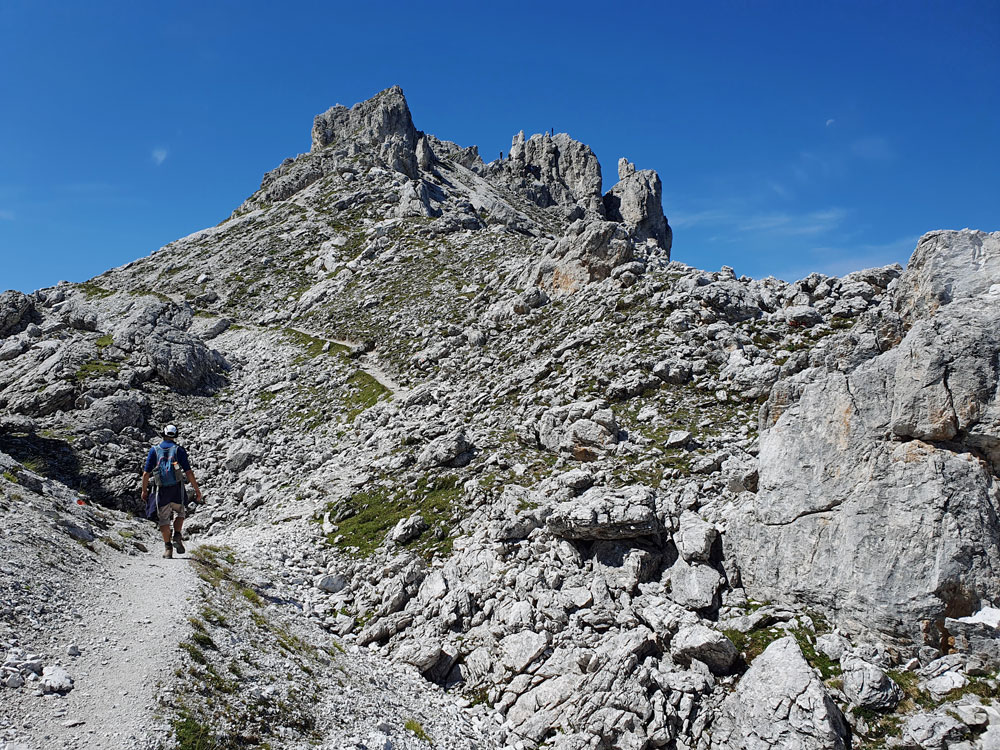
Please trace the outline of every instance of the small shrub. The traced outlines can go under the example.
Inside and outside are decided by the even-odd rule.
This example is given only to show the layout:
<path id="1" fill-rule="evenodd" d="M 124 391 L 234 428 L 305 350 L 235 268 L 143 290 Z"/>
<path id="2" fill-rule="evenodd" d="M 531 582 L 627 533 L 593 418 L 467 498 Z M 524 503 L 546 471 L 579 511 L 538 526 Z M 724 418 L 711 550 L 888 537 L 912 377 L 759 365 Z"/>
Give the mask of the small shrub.
<path id="1" fill-rule="evenodd" d="M 196 630 L 192 635 L 190 639 L 203 649 L 217 650 L 217 647 L 210 635 L 203 630 Z"/>
<path id="2" fill-rule="evenodd" d="M 195 644 L 187 642 L 183 642 L 179 644 L 182 649 L 187 652 L 191 659 L 196 663 L 200 665 L 207 665 L 207 659 L 202 651 Z"/>
<path id="3" fill-rule="evenodd" d="M 186 711 L 182 711 L 179 717 L 173 721 L 173 728 L 177 750 L 210 750 L 216 746 L 211 732 L 208 726 L 198 721 Z"/>

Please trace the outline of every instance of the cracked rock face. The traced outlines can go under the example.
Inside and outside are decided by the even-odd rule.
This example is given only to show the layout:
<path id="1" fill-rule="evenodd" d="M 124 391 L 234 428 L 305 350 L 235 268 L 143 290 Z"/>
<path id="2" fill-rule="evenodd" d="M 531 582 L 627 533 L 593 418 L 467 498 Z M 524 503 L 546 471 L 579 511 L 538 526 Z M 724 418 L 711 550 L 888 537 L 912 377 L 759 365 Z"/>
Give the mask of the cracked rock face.
<path id="1" fill-rule="evenodd" d="M 420 135 L 415 128 L 402 89 L 394 86 L 363 102 L 357 104 L 349 109 L 343 106 L 335 106 L 315 118 L 312 133 L 312 151 L 316 152 L 331 146 L 348 146 L 348 153 L 359 153 L 367 148 L 374 149 L 390 168 L 411 177 L 416 177 L 418 173 L 416 149 Z M 432 157 L 427 153 L 429 147 L 426 143 L 422 149 L 424 162 L 430 164 Z"/>
<path id="2" fill-rule="evenodd" d="M 761 438 L 759 493 L 744 509 L 727 540 L 748 592 L 763 599 L 789 597 L 834 611 L 859 628 L 873 628 L 918 644 L 939 646 L 946 637 L 944 618 L 968 615 L 1000 596 L 1000 491 L 996 479 L 998 373 L 994 354 L 1000 347 L 998 296 L 1000 243 L 996 234 L 956 232 L 935 234 L 921 244 L 901 285 L 911 327 L 899 345 L 846 373 L 811 371 L 798 399 Z M 951 269 L 969 260 L 970 247 L 975 247 L 979 273 L 998 272 L 995 277 L 964 281 Z M 949 300 L 942 302 L 943 288 L 951 289 Z"/>

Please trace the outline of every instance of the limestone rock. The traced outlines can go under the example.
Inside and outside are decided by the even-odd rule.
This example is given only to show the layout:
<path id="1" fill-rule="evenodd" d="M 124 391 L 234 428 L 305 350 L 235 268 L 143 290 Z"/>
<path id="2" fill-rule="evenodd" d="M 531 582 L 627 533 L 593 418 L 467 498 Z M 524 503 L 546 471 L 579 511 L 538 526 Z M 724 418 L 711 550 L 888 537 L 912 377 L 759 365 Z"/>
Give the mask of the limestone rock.
<path id="1" fill-rule="evenodd" d="M 685 608 L 696 610 L 704 610 L 716 606 L 718 590 L 721 584 L 721 575 L 713 567 L 699 562 L 689 564 L 680 556 L 667 572 L 670 584 L 670 598 Z"/>
<path id="2" fill-rule="evenodd" d="M 317 587 L 323 591 L 332 594 L 338 593 L 346 587 L 348 582 L 345 576 L 338 574 L 329 574 L 321 577 L 317 583 Z"/>
<path id="3" fill-rule="evenodd" d="M 577 291 L 587 284 L 609 278 L 615 268 L 632 260 L 634 256 L 634 245 L 626 229 L 620 224 L 608 221 L 579 219 L 568 227 L 566 233 L 541 260 L 535 274 L 535 282 L 558 293 L 571 293 Z"/>
<path id="4" fill-rule="evenodd" d="M 674 540 L 680 554 L 687 562 L 708 560 L 718 532 L 715 526 L 706 522 L 695 513 L 688 511 L 684 511 L 679 518 L 679 529 L 674 535 Z"/>
<path id="5" fill-rule="evenodd" d="M 906 269 L 899 280 L 899 291 L 893 305 L 907 320 L 916 320 L 928 317 L 943 307 L 958 301 L 973 299 L 987 294 L 1000 277 L 1000 232 L 987 233 L 978 231 L 963 230 L 959 231 L 934 231 L 921 237 Z"/>
<path id="6" fill-rule="evenodd" d="M 884 711 L 893 709 L 903 698 L 903 693 L 899 686 L 878 667 L 874 665 L 856 658 L 844 658 L 841 663 L 843 671 L 843 689 L 849 700 L 854 704 L 865 708 Z"/>
<path id="7" fill-rule="evenodd" d="M 928 293 L 903 292 L 912 326 L 900 344 L 847 372 L 816 373 L 799 397 L 761 437 L 759 492 L 731 525 L 726 542 L 738 564 L 747 592 L 758 599 L 790 599 L 839 613 L 845 622 L 918 645 L 941 645 L 937 621 L 976 612 L 982 602 L 1000 598 L 1000 523 L 996 515 L 1000 494 L 995 478 L 1000 432 L 1000 406 L 996 398 L 998 373 L 990 354 L 1000 348 L 1000 312 L 990 288 L 1000 283 L 1000 275 L 970 287 L 987 290 L 959 305 L 927 302 Z M 937 234 L 916 255 L 923 263 L 915 276 L 921 289 L 944 289 L 953 277 L 945 239 L 953 238 L 960 254 L 967 251 L 968 233 Z M 990 254 L 1000 254 L 1000 242 L 988 234 L 977 239 L 980 269 L 1000 269 Z"/>
<path id="8" fill-rule="evenodd" d="M 680 629 L 671 641 L 670 650 L 675 660 L 682 664 L 689 664 L 693 658 L 706 664 L 714 675 L 727 674 L 740 656 L 735 646 L 724 634 L 703 625 L 697 624 Z"/>
<path id="9" fill-rule="evenodd" d="M 546 523 L 549 530 L 557 536 L 568 539 L 612 540 L 635 538 L 654 535 L 662 530 L 655 511 L 655 494 L 651 489 L 638 486 L 630 486 L 617 491 L 602 487 L 593 487 L 577 498 L 555 506 Z"/>
<path id="10" fill-rule="evenodd" d="M 54 665 L 43 667 L 41 680 L 42 688 L 45 693 L 66 693 L 73 689 L 73 679 L 65 669 Z"/>
<path id="11" fill-rule="evenodd" d="M 603 211 L 600 194 L 602 181 L 600 164 L 590 148 L 562 133 L 551 136 L 547 134 L 535 134 L 526 140 L 523 131 L 514 137 L 508 157 L 492 166 L 491 176 L 504 182 L 517 192 L 543 208 L 552 206 L 575 207 L 601 215 Z"/>
<path id="12" fill-rule="evenodd" d="M 822 322 L 823 318 L 821 313 L 813 307 L 800 305 L 788 307 L 784 312 L 785 318 L 788 323 L 792 325 L 810 327 L 818 324 Z"/>
<path id="13" fill-rule="evenodd" d="M 969 734 L 968 728 L 959 720 L 945 712 L 936 712 L 932 714 L 917 714 L 909 716 L 903 726 L 901 736 L 903 748 L 918 748 L 922 750 L 946 750 Z"/>
<path id="14" fill-rule="evenodd" d="M 504 637 L 500 643 L 500 659 L 503 664 L 515 673 L 520 673 L 530 664 L 542 654 L 548 646 L 551 636 L 546 632 L 538 633 L 528 630 L 524 630 Z"/>
<path id="15" fill-rule="evenodd" d="M 428 528 L 427 524 L 421 515 L 418 513 L 407 518 L 401 519 L 393 528 L 389 533 L 388 538 L 391 542 L 398 544 L 405 544 L 417 538 Z"/>
<path id="16" fill-rule="evenodd" d="M 108 429 L 116 434 L 127 427 L 141 428 L 146 421 L 144 414 L 148 407 L 148 401 L 140 394 L 120 394 L 100 399 L 91 404 L 87 412 L 88 430 Z"/>
<path id="17" fill-rule="evenodd" d="M 454 466 L 460 466 L 468 463 L 473 447 L 463 430 L 458 430 L 434 439 L 423 449 L 417 459 L 417 465 L 421 467 L 428 467 L 449 465 Z"/>
<path id="18" fill-rule="evenodd" d="M 165 383 L 182 392 L 191 392 L 210 386 L 214 376 L 228 369 L 228 364 L 220 353 L 207 347 L 201 340 L 187 333 L 173 328 L 162 327 L 157 329 L 143 341 L 151 365 L 156 373 Z"/>
<path id="19" fill-rule="evenodd" d="M 545 411 L 538 421 L 537 438 L 540 445 L 548 450 L 563 453 L 581 461 L 592 461 L 617 444 L 619 427 L 613 413 L 606 402 L 599 400 L 577 402 Z"/>
<path id="20" fill-rule="evenodd" d="M 788 750 L 843 750 L 847 747 L 848 729 L 842 714 L 828 694 L 818 676 L 805 661 L 794 638 L 787 636 L 772 643 L 756 658 L 731 695 L 724 700 L 713 725 L 712 747 L 721 750 L 756 750 L 760 748 L 784 748 Z"/>

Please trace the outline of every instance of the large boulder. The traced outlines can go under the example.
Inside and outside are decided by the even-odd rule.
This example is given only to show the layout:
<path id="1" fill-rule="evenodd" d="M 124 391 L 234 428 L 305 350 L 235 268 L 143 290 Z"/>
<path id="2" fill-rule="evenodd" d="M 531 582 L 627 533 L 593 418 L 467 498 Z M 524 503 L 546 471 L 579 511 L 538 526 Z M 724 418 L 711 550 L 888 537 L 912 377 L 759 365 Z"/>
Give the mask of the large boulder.
<path id="1" fill-rule="evenodd" d="M 473 455 L 474 447 L 463 430 L 456 430 L 433 439 L 421 452 L 417 458 L 417 466 L 421 468 L 429 468 L 439 466 L 463 466 L 468 464 Z"/>
<path id="2" fill-rule="evenodd" d="M 713 673 L 719 675 L 727 673 L 737 661 L 739 654 L 734 644 L 723 634 L 718 631 L 701 624 L 695 624 L 680 629 L 670 643 L 671 654 L 676 662 L 686 666 L 694 659 L 705 663 Z"/>
<path id="3" fill-rule="evenodd" d="M 182 392 L 192 392 L 210 385 L 215 375 L 229 368 L 221 353 L 207 347 L 203 341 L 190 334 L 168 326 L 160 326 L 146 337 L 143 344 L 150 363 L 158 376 L 168 385 Z"/>
<path id="4" fill-rule="evenodd" d="M 562 453 L 581 461 L 593 461 L 618 444 L 619 427 L 612 411 L 605 401 L 596 399 L 551 408 L 542 413 L 537 424 L 537 441 L 540 446 L 554 452 Z"/>
<path id="5" fill-rule="evenodd" d="M 892 710 L 904 697 L 903 691 L 884 671 L 877 666 L 854 657 L 846 657 L 841 660 L 843 688 L 845 693 L 852 704 L 865 708 L 883 711 Z"/>
<path id="6" fill-rule="evenodd" d="M 1000 486 L 997 481 L 1000 452 L 1000 405 L 997 400 L 1000 325 L 1000 234 L 953 232 L 928 235 L 921 242 L 901 282 L 897 303 L 908 317 L 909 331 L 897 347 L 859 365 L 851 372 L 818 373 L 761 439 L 759 492 L 733 520 L 725 540 L 749 595 L 764 600 L 795 600 L 836 614 L 851 629 L 877 629 L 889 638 L 918 645 L 947 646 L 946 618 L 969 615 L 1000 596 Z M 972 280 L 953 266 L 972 266 L 993 278 Z"/>
<path id="7" fill-rule="evenodd" d="M 722 703 L 714 722 L 711 740 L 713 750 L 760 750 L 764 748 L 781 748 L 785 750 L 844 750 L 848 745 L 848 729 L 842 714 L 827 692 L 817 674 L 807 663 L 793 637 L 787 636 L 772 643 L 754 661 L 733 692 Z"/>
<path id="8" fill-rule="evenodd" d="M 145 412 L 148 407 L 148 400 L 141 393 L 115 394 L 114 395 L 94 401 L 87 411 L 86 420 L 90 431 L 105 429 L 118 433 L 127 427 L 141 428 L 145 422 Z"/>
<path id="9" fill-rule="evenodd" d="M 609 278 L 615 268 L 633 260 L 634 244 L 626 228 L 621 224 L 607 221 L 578 219 L 568 227 L 564 236 L 549 249 L 538 264 L 533 282 L 559 293 L 573 293 L 589 283 Z"/>
<path id="10" fill-rule="evenodd" d="M 900 280 L 900 291 L 895 297 L 894 307 L 906 318 L 911 320 L 928 317 L 943 307 L 955 301 L 974 298 L 989 292 L 990 288 L 1000 280 L 1000 232 L 987 233 L 979 231 L 932 231 L 920 239 L 907 267 Z"/>
<path id="11" fill-rule="evenodd" d="M 593 540 L 611 540 L 644 537 L 660 533 L 662 528 L 655 511 L 655 493 L 650 487 L 630 486 L 615 490 L 604 487 L 594 487 L 572 500 L 556 505 L 547 520 L 548 530 L 556 536 L 568 539 Z"/>

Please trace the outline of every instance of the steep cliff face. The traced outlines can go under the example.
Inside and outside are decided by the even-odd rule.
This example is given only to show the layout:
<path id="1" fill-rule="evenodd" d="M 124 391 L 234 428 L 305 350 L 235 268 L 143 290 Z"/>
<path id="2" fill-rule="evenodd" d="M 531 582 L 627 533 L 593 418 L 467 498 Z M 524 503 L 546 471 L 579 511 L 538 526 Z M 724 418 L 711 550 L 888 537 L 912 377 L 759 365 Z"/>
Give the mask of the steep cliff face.
<path id="1" fill-rule="evenodd" d="M 474 700 L 455 721 L 433 726 L 442 746 L 659 747 L 864 747 L 894 731 L 907 743 L 963 735 L 983 748 L 993 714 L 970 713 L 958 729 L 950 723 L 968 689 L 995 691 L 1000 648 L 988 605 L 1000 599 L 996 476 L 998 436 L 995 303 L 1000 234 L 937 232 L 923 237 L 907 270 L 893 265 L 832 278 L 817 274 L 792 284 L 699 270 L 668 259 L 672 238 L 662 207 L 660 177 L 621 160 L 618 183 L 602 196 L 600 166 L 590 149 L 563 134 L 516 137 L 509 157 L 484 165 L 477 151 L 416 131 L 402 92 L 395 87 L 349 109 L 336 106 L 314 120 L 312 150 L 278 166 L 228 220 L 88 282 L 0 297 L 0 454 L 5 492 L 44 471 L 49 481 L 125 511 L 137 506 L 136 465 L 160 425 L 175 421 L 215 504 L 189 522 L 194 537 L 236 550 L 223 585 L 266 593 L 272 634 L 301 623 L 301 635 L 358 658 L 359 674 L 383 669 L 401 695 L 420 674 L 430 697 L 412 708 L 433 716 L 448 700 L 440 686 Z M 282 680 L 275 695 L 305 711 L 266 741 L 276 748 L 323 737 L 330 743 L 392 734 L 394 727 L 343 728 L 319 703 L 344 704 L 326 656 L 313 654 L 303 663 L 323 685 L 322 701 L 301 694 L 302 679 Z M 199 626 L 218 643 L 233 643 L 262 627 L 250 613 L 225 626 L 201 617 Z M 0 611 L 0 640 L 23 642 L 37 627 L 17 607 Z M 211 726 L 220 716 L 197 684 L 189 691 L 188 717 Z M 255 707 L 268 670 L 255 668 L 231 699 Z M 32 574 L 25 565 L 12 592 L 23 597 Z M 221 577 L 223 550 L 205 575 Z M 207 659 L 243 658 L 223 650 Z"/>

